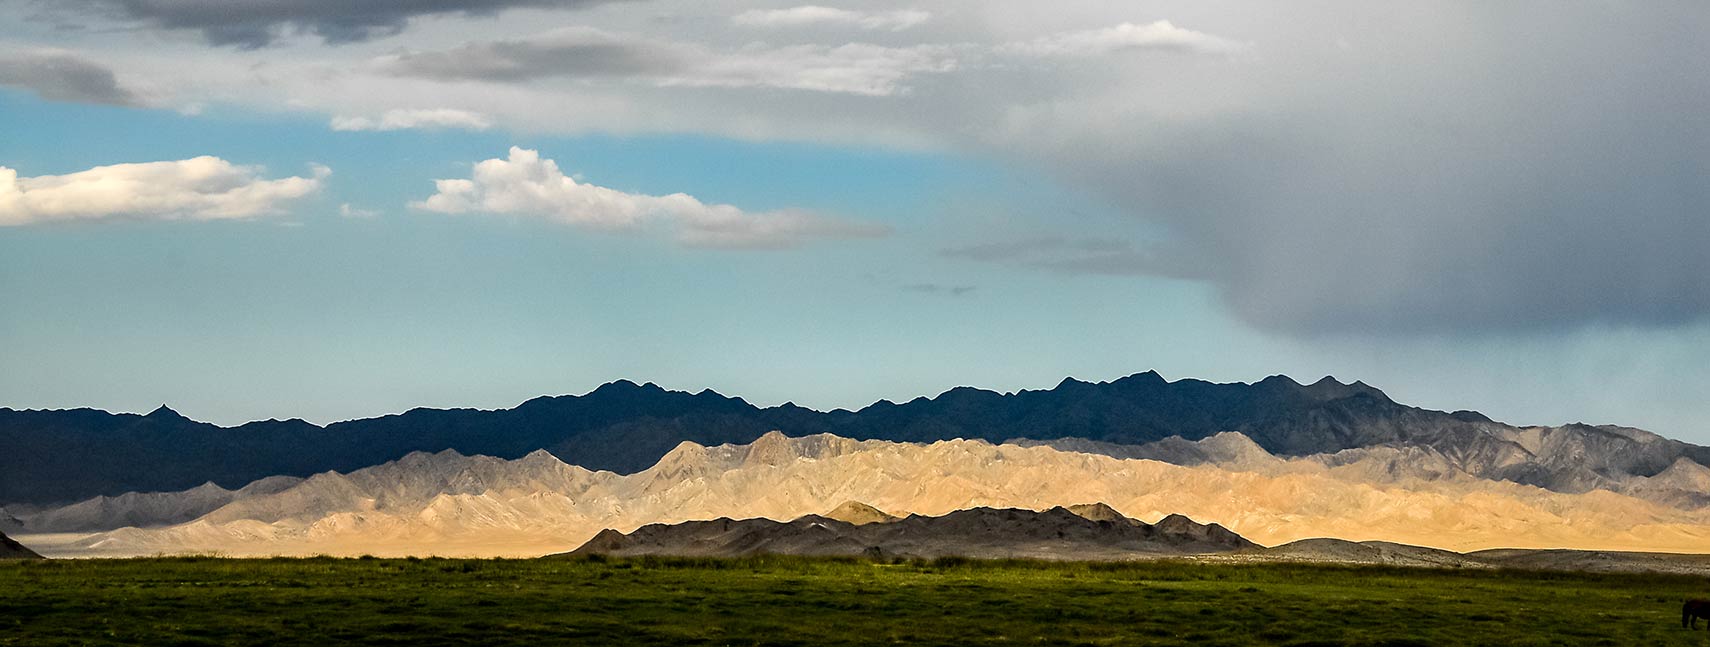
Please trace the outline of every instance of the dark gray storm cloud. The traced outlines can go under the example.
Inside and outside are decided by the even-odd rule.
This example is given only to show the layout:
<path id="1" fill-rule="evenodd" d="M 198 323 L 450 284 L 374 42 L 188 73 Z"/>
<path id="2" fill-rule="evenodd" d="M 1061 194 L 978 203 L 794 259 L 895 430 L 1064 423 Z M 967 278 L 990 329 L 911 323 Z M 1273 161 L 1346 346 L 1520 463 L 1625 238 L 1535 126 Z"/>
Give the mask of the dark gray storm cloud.
<path id="1" fill-rule="evenodd" d="M 76 0 L 68 8 L 88 8 L 121 20 L 139 22 L 156 28 L 198 31 L 210 44 L 260 48 L 293 31 L 315 35 L 329 43 L 350 43 L 398 33 L 415 17 L 446 14 L 489 15 L 513 8 L 578 8 L 602 3 L 609 0 Z"/>
<path id="2" fill-rule="evenodd" d="M 1394 18 L 1375 8 L 1357 10 L 1333 30 L 1304 16 L 1299 23 L 1317 33 L 1260 42 L 1263 74 L 1229 77 L 1201 89 L 1242 97 L 1229 108 L 1083 117 L 1093 123 L 1075 136 L 1041 138 L 1036 149 L 1062 177 L 1094 187 L 1166 230 L 1166 240 L 1115 266 L 1204 280 L 1218 286 L 1235 314 L 1260 327 L 1295 334 L 1423 334 L 1564 329 L 1596 324 L 1672 327 L 1710 317 L 1710 67 L 1710 5 L 1577 4 L 1437 4 Z M 1059 243 L 1049 256 L 1032 249 L 1029 264 L 1098 259 L 1093 250 L 1065 250 Z M 995 257 L 1015 250 L 958 251 L 965 258 Z M 1327 44 L 1337 32 L 1348 36 L 1339 48 Z"/>
<path id="3" fill-rule="evenodd" d="M 26 89 L 48 100 L 124 105 L 135 105 L 138 101 L 133 94 L 119 84 L 112 70 L 102 65 L 71 54 L 57 53 L 0 54 L 0 85 Z"/>
<path id="4" fill-rule="evenodd" d="M 380 59 L 380 68 L 391 75 L 447 81 L 474 80 L 513 82 L 554 77 L 588 78 L 641 76 L 667 73 L 684 68 L 686 63 L 682 55 L 667 46 L 637 39 L 626 40 L 596 30 L 571 28 L 527 38 L 471 43 L 447 50 L 405 53 Z"/>

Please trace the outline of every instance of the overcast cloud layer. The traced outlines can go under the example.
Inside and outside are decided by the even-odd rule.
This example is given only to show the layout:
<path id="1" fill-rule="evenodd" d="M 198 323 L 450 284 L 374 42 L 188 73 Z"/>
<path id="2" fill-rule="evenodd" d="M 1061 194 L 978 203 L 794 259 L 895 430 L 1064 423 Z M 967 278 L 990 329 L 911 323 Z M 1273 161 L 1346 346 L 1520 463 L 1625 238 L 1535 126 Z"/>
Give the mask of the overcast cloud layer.
<path id="1" fill-rule="evenodd" d="M 1357 30 L 1328 48 L 1313 31 L 1270 39 L 1265 53 L 1284 65 L 1257 65 L 1203 91 L 1237 91 L 1239 102 L 1199 114 L 1174 116 L 1132 91 L 1071 108 L 1021 112 L 1016 134 L 1030 142 L 1025 157 L 1045 160 L 1062 177 L 1103 192 L 1166 231 L 1134 269 L 1213 282 L 1240 317 L 1265 328 L 1298 333 L 1497 331 L 1560 328 L 1592 323 L 1673 326 L 1710 315 L 1710 138 L 1710 124 L 1692 106 L 1710 105 L 1706 7 L 1649 13 L 1624 5 L 1583 6 L 1560 12 L 1519 5 L 1449 6 L 1390 17 L 1355 10 Z"/>
<path id="2" fill-rule="evenodd" d="M 1099 236 L 1052 230 L 1060 220 L 1039 213 L 1035 236 L 973 231 L 944 257 L 1070 273 L 1157 275 L 1211 284 L 1237 318 L 1264 330 L 1302 336 L 1528 332 L 1599 325 L 1671 327 L 1710 320 L 1710 122 L 1701 114 L 1710 101 L 1710 5 L 1702 3 L 1370 3 L 1349 1 L 1238 5 L 947 1 L 929 6 L 887 2 L 851 7 L 659 1 L 600 5 L 586 11 L 499 11 L 595 3 L 450 0 L 405 5 L 274 0 L 211 13 L 199 1 L 91 2 L 78 4 L 170 31 L 195 30 L 212 42 L 256 47 L 298 30 L 338 43 L 389 36 L 376 46 L 316 49 L 297 60 L 237 51 L 229 60 L 145 52 L 125 59 L 120 78 L 142 78 L 181 104 L 216 100 L 310 111 L 341 129 L 494 128 L 531 132 L 701 133 L 729 137 L 939 150 L 1002 163 L 1100 196 L 1132 218 L 1134 228 Z M 14 69 L 0 81 L 89 101 L 121 102 L 97 90 L 42 89 L 50 75 Z M 459 18 L 497 12 L 491 21 Z"/>
<path id="3" fill-rule="evenodd" d="M 777 47 L 753 45 L 732 51 L 714 51 L 700 45 L 655 40 L 585 28 L 568 28 L 517 39 L 469 43 L 448 50 L 404 53 L 377 58 L 372 65 L 388 74 L 444 81 L 525 82 L 553 79 L 642 81 L 660 87 L 777 88 L 881 96 L 905 90 L 904 79 L 917 74 L 949 72 L 957 64 L 949 48 L 940 46 L 889 47 L 860 43 L 827 46 L 806 44 Z"/>
<path id="4" fill-rule="evenodd" d="M 297 33 L 311 34 L 330 44 L 349 43 L 398 34 L 415 18 L 448 14 L 483 16 L 514 8 L 580 8 L 608 0 L 419 0 L 397 1 L 354 0 L 68 0 L 67 8 L 86 8 L 90 13 L 167 30 L 197 31 L 209 44 L 257 48 L 267 46 L 280 38 Z"/>

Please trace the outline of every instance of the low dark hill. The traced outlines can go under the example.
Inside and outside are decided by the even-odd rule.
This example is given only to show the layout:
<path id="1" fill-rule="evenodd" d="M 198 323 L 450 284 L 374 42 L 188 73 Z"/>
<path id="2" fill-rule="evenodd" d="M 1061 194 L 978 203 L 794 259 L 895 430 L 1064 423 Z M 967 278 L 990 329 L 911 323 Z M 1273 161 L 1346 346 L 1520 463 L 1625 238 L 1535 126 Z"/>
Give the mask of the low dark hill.
<path id="1" fill-rule="evenodd" d="M 0 560 L 25 559 L 41 559 L 41 556 L 0 532 Z"/>
<path id="2" fill-rule="evenodd" d="M 726 557 L 764 554 L 822 556 L 1023 558 L 1097 560 L 1232 552 L 1256 547 L 1253 543 L 1216 524 L 1199 524 L 1177 514 L 1151 525 L 1118 515 L 1089 518 L 1061 507 L 1045 511 L 979 508 L 956 511 L 936 518 L 914 515 L 895 521 L 857 525 L 811 514 L 786 523 L 765 519 L 695 521 L 644 526 L 627 535 L 608 528 L 570 554 L 626 556 L 652 555 Z"/>
<path id="3" fill-rule="evenodd" d="M 1710 554 L 1694 554 L 1548 549 L 1497 549 L 1460 553 L 1446 550 L 1377 541 L 1356 542 L 1331 538 L 1303 539 L 1275 547 L 1246 550 L 1230 556 L 1238 561 L 1304 562 L 1434 568 L 1472 568 L 1593 573 L 1662 573 L 1702 577 L 1710 575 Z"/>
<path id="4" fill-rule="evenodd" d="M 619 380 L 580 396 L 540 397 L 506 410 L 428 409 L 319 426 L 301 420 L 263 421 L 227 428 L 190 420 L 163 406 L 148 415 L 114 414 L 91 409 L 0 411 L 0 504 L 65 502 L 132 491 L 178 491 L 210 481 L 231 489 L 273 475 L 304 476 L 328 470 L 348 471 L 384 462 L 412 452 L 446 450 L 512 459 L 543 448 L 568 463 L 626 473 L 646 468 L 683 440 L 709 445 L 750 442 L 774 428 L 790 436 L 829 433 L 849 438 L 918 441 L 964 438 L 989 440 L 1078 438 L 1133 445 L 1175 436 L 1196 440 L 1225 430 L 1244 433 L 1273 454 L 1300 455 L 1395 442 L 1427 443 L 1466 456 L 1487 450 L 1489 427 L 1504 427 L 1471 412 L 1446 413 L 1404 406 L 1363 383 L 1344 384 L 1328 378 L 1307 386 L 1278 375 L 1253 384 L 1220 384 L 1190 379 L 1168 382 L 1152 371 L 1104 383 L 1066 380 L 1053 389 L 1006 394 L 965 387 L 899 404 L 882 401 L 856 411 L 820 412 L 788 404 L 764 409 L 708 390 L 693 394 Z M 1659 471 L 1680 454 L 1710 464 L 1710 450 L 1674 442 L 1635 468 L 1646 475 Z"/>

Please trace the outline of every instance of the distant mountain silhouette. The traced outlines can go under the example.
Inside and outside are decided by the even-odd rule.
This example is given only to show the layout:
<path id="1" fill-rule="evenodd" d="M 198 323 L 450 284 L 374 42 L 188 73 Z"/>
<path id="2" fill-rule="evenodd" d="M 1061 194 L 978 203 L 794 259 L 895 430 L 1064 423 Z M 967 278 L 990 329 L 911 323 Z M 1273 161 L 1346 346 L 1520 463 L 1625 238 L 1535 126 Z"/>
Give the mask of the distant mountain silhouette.
<path id="1" fill-rule="evenodd" d="M 1306 386 L 1280 375 L 1251 384 L 1221 384 L 1191 379 L 1170 382 L 1151 371 L 1100 384 L 1067 379 L 1054 388 L 1005 394 L 965 386 L 900 404 L 882 401 L 856 411 L 819 412 L 790 404 L 763 408 L 707 390 L 692 394 L 619 379 L 582 396 L 537 397 L 508 410 L 416 409 L 404 413 L 319 426 L 298 419 L 260 421 L 229 428 L 189 420 L 164 406 L 147 415 L 109 413 L 93 409 L 0 411 L 0 504 L 67 502 L 100 495 L 187 489 L 210 481 L 231 490 L 267 476 L 304 476 L 328 470 L 348 471 L 392 460 L 410 452 L 446 450 L 514 459 L 542 448 L 570 464 L 627 473 L 647 468 L 683 440 L 709 445 L 751 442 L 771 429 L 793 436 L 828 433 L 849 438 L 920 442 L 956 438 L 989 440 L 1078 438 L 1113 445 L 1139 444 L 1176 436 L 1195 441 L 1223 431 L 1239 431 L 1275 455 L 1302 455 L 1389 444 L 1426 445 L 1461 460 L 1505 461 L 1523 449 L 1513 441 L 1516 430 L 1472 412 L 1446 413 L 1401 405 L 1364 383 L 1345 384 L 1328 377 Z M 1562 469 L 1578 470 L 1567 484 L 1552 464 L 1526 463 L 1528 471 L 1500 477 L 1544 486 L 1577 489 L 1604 470 L 1648 476 L 1664 471 L 1682 457 L 1710 465 L 1710 450 L 1623 428 L 1570 426 L 1551 436 L 1580 454 Z M 1606 466 L 1585 464 L 1587 449 L 1614 462 Z"/>

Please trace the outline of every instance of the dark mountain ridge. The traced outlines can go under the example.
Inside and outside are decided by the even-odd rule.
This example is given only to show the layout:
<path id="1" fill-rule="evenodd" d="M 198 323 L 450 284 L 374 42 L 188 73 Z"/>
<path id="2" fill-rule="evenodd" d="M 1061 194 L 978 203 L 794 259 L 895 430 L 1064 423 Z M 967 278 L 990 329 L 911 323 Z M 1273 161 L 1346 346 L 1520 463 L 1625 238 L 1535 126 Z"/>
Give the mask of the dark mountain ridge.
<path id="1" fill-rule="evenodd" d="M 1044 511 L 975 507 L 937 516 L 910 515 L 902 519 L 858 525 L 818 515 L 807 515 L 785 523 L 768 519 L 689 521 L 673 524 L 649 524 L 627 534 L 607 528 L 570 554 L 627 556 L 652 555 L 722 557 L 768 554 L 825 556 L 1035 558 L 1062 559 L 1120 559 L 1126 557 L 1220 553 L 1256 548 L 1255 544 L 1217 524 L 1201 524 L 1181 515 L 1169 515 L 1154 525 L 1130 519 L 1099 503 L 1071 508 L 1057 507 Z"/>
<path id="2" fill-rule="evenodd" d="M 1511 457 L 1531 454 L 1510 439 L 1520 431 L 1471 412 L 1446 413 L 1401 405 L 1363 382 L 1345 384 L 1328 377 L 1307 386 L 1278 375 L 1250 384 L 1165 379 L 1150 371 L 1099 384 L 1068 379 L 1051 389 L 1001 393 L 963 386 L 899 404 L 883 400 L 856 411 L 820 412 L 790 404 L 764 408 L 708 390 L 692 394 L 619 379 L 583 395 L 538 397 L 506 410 L 416 408 L 404 413 L 319 426 L 299 419 L 258 421 L 230 428 L 190 420 L 164 406 L 146 415 L 113 414 L 95 409 L 0 411 L 0 504 L 48 504 L 127 492 L 182 490 L 208 481 L 233 489 L 267 476 L 304 476 L 329 470 L 349 471 L 391 460 L 410 452 L 451 450 L 514 459 L 543 448 L 570 464 L 627 473 L 647 468 L 683 440 L 704 444 L 749 443 L 771 429 L 793 436 L 828 433 L 850 438 L 921 442 L 958 438 L 987 440 L 1083 438 L 1112 444 L 1139 444 L 1176 436 L 1195 441 L 1223 431 L 1241 432 L 1275 455 L 1303 455 L 1390 444 L 1425 445 L 1456 458 L 1495 461 L 1514 472 L 1497 476 L 1552 487 L 1560 478 L 1553 466 Z M 1665 470 L 1679 457 L 1710 464 L 1710 449 L 1604 427 L 1565 427 L 1556 444 L 1569 444 L 1573 487 L 1594 487 L 1600 471 L 1648 476 Z"/>
<path id="3" fill-rule="evenodd" d="M 0 533 L 0 560 L 27 559 L 41 559 L 41 556 L 2 533 Z"/>

